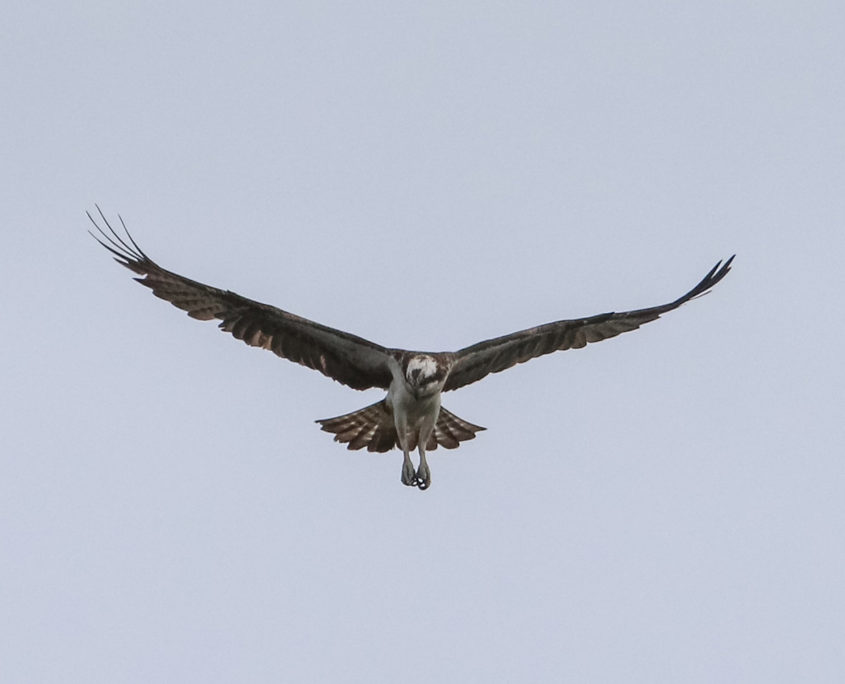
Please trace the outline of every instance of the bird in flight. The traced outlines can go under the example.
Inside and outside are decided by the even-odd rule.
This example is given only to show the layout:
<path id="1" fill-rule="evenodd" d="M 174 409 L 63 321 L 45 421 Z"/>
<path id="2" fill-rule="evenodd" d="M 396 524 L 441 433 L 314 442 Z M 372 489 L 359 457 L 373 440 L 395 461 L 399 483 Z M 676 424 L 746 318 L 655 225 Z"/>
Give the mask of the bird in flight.
<path id="1" fill-rule="evenodd" d="M 441 394 L 464 386 L 528 360 L 560 350 L 576 349 L 638 328 L 710 290 L 729 273 L 734 256 L 715 265 L 693 289 L 668 304 L 631 311 L 606 313 L 584 318 L 557 321 L 477 343 L 454 352 L 420 352 L 384 347 L 352 334 L 332 328 L 225 290 L 208 286 L 162 268 L 139 248 L 120 217 L 122 234 L 115 230 L 97 205 L 101 226 L 91 212 L 86 212 L 96 231 L 90 234 L 115 257 L 116 261 L 140 276 L 134 279 L 197 320 L 219 319 L 219 328 L 250 345 L 266 349 L 285 359 L 302 364 L 356 390 L 379 388 L 387 390 L 386 398 L 360 410 L 340 416 L 316 421 L 349 449 L 384 453 L 396 447 L 403 451 L 402 483 L 425 491 L 432 482 L 426 453 L 440 446 L 452 450 L 484 428 L 461 419 L 441 406 Z M 410 454 L 416 449 L 419 455 L 418 467 L 414 466 Z"/>

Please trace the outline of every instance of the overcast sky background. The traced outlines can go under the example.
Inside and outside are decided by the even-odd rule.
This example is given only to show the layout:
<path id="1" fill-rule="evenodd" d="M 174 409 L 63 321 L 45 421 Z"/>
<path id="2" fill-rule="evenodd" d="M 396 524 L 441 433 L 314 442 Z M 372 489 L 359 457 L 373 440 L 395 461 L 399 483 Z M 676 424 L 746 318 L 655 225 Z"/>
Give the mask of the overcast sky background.
<path id="1" fill-rule="evenodd" d="M 109 2 L 6 3 L 0 35 L 3 334 L 0 338 L 0 659 L 3 682 L 560 682 L 841 682 L 845 676 L 845 453 L 842 297 L 845 234 L 845 10 L 836 2 L 299 3 Z M 686 291 L 719 259 L 738 253 L 733 271 L 711 294 L 637 331 L 585 349 L 551 355 L 443 397 L 446 408 L 489 429 L 457 450 L 431 456 L 433 486 L 425 494 L 399 484 L 401 455 L 345 451 L 312 422 L 374 403 L 383 393 L 359 393 L 237 341 L 150 296 L 89 237 L 84 212 L 97 202 L 112 219 L 119 211 L 142 247 L 165 267 L 391 346 L 443 351 L 547 321 L 665 303 Z"/>

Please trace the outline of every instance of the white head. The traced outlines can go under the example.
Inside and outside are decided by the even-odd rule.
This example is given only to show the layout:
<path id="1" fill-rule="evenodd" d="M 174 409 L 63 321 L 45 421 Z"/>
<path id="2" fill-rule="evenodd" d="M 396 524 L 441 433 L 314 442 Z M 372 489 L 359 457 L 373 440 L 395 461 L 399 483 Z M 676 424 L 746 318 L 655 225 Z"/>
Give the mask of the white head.
<path id="1" fill-rule="evenodd" d="M 427 355 L 419 354 L 410 358 L 405 369 L 405 379 L 410 391 L 418 397 L 433 395 L 440 391 L 445 381 L 445 369 L 440 366 L 435 358 Z"/>

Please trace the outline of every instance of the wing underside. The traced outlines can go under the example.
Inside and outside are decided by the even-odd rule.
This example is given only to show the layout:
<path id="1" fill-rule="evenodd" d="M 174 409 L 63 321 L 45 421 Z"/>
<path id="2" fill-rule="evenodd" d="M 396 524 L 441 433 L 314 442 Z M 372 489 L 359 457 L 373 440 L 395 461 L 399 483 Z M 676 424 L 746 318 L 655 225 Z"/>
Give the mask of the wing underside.
<path id="1" fill-rule="evenodd" d="M 106 227 L 101 227 L 92 215 L 87 213 L 96 230 L 92 235 L 114 256 L 116 261 L 140 276 L 135 279 L 155 294 L 199 320 L 219 319 L 219 328 L 250 345 L 266 349 L 281 357 L 316 370 L 354 389 L 389 388 L 392 377 L 389 364 L 390 356 L 401 351 L 389 349 L 352 334 L 325 326 L 272 306 L 249 299 L 233 292 L 206 285 L 162 268 L 140 249 L 120 219 L 123 235 L 116 232 L 97 206 L 98 217 Z M 443 390 L 453 390 L 534 358 L 560 350 L 574 349 L 636 329 L 695 298 L 704 295 L 730 272 L 733 256 L 726 261 L 717 263 L 700 282 L 687 293 L 668 304 L 625 312 L 607 313 L 580 319 L 563 320 L 484 341 L 450 354 L 454 361 Z"/>
<path id="2" fill-rule="evenodd" d="M 92 234 L 99 243 L 113 254 L 117 262 L 140 276 L 134 279 L 152 290 L 153 294 L 169 302 L 199 320 L 219 319 L 219 328 L 250 345 L 266 349 L 281 357 L 319 371 L 337 381 L 355 389 L 388 388 L 392 379 L 388 364 L 389 350 L 357 336 L 313 322 L 272 306 L 255 301 L 232 292 L 203 284 L 162 268 L 147 256 L 137 245 L 120 219 L 124 235 L 118 234 L 97 206 L 98 217 L 106 227 L 101 227 L 92 215 L 88 215 L 97 232 Z"/>
<path id="3" fill-rule="evenodd" d="M 723 263 L 719 261 L 699 283 L 684 295 L 665 305 L 625 312 L 607 313 L 585 318 L 559 321 L 485 341 L 462 349 L 455 353 L 455 360 L 443 391 L 453 390 L 479 380 L 491 373 L 501 372 L 515 365 L 555 351 L 581 348 L 587 344 L 610 338 L 625 332 L 632 331 L 695 298 L 705 294 L 728 274 L 734 256 Z"/>

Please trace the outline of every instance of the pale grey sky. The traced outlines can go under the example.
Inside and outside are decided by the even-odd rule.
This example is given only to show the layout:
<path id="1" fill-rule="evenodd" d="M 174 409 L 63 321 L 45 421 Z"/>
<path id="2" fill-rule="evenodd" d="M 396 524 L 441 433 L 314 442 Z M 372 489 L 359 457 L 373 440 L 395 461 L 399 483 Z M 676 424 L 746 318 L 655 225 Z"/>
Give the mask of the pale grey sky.
<path id="1" fill-rule="evenodd" d="M 841 682 L 845 676 L 845 478 L 841 304 L 845 240 L 845 9 L 825 2 L 323 3 L 109 2 L 7 3 L 0 42 L 4 323 L 0 346 L 0 659 L 3 682 L 798 682 Z M 541 359 L 443 397 L 446 408 L 489 429 L 457 450 L 432 454 L 433 487 L 423 494 L 399 484 L 401 455 L 346 452 L 312 422 L 377 400 L 239 343 L 150 296 L 88 236 L 84 212 L 98 202 L 111 218 L 120 212 L 142 247 L 163 266 L 391 346 L 441 351 L 555 319 L 665 303 L 687 290 L 719 259 L 738 253 L 733 272 L 709 295 L 632 334 Z"/>

